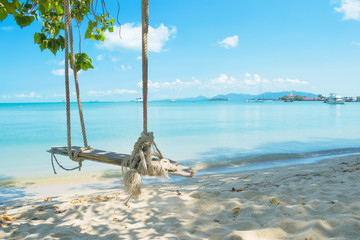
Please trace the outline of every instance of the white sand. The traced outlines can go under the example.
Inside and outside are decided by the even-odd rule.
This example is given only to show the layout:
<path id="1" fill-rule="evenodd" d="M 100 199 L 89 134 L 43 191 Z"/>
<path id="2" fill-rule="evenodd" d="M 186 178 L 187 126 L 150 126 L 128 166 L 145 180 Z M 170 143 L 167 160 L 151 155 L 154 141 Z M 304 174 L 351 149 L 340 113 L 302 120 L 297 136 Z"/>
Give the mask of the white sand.
<path id="1" fill-rule="evenodd" d="M 0 203 L 0 216 L 14 217 L 13 221 L 1 220 L 0 239 L 251 239 L 360 239 L 360 158 L 354 156 L 327 160 L 317 164 L 282 167 L 273 169 L 197 177 L 176 183 L 157 183 L 145 186 L 142 198 L 130 201 L 130 207 L 126 207 L 123 203 L 127 196 L 122 190 L 104 190 L 89 194 L 80 192 L 82 196 L 70 193 L 52 197 L 54 190 L 47 196 L 53 199 L 47 202 L 40 196 L 2 203 Z M 79 201 L 83 199 L 83 202 L 71 203 L 72 199 Z"/>

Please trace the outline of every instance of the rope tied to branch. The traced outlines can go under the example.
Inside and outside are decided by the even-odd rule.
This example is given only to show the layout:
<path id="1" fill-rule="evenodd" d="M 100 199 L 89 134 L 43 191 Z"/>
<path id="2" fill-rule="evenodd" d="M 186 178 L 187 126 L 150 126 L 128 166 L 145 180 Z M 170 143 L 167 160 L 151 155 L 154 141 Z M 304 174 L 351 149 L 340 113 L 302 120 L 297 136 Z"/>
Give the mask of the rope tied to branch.
<path id="1" fill-rule="evenodd" d="M 154 141 L 154 137 L 152 132 L 142 132 L 141 135 L 135 144 L 131 156 L 124 161 L 122 166 L 122 170 L 124 174 L 123 179 L 125 187 L 126 192 L 130 193 L 129 199 L 125 202 L 127 203 L 132 197 L 137 198 L 141 195 L 141 175 L 168 178 L 168 171 L 165 169 L 164 164 L 169 162 L 169 160 L 165 159 L 157 147 Z M 158 158 L 157 164 L 155 166 L 153 163 L 153 156 Z M 151 149 L 154 148 L 154 151 Z"/>
<path id="2" fill-rule="evenodd" d="M 169 160 L 165 159 L 162 155 L 155 143 L 153 133 L 147 131 L 147 119 L 148 111 L 147 113 L 148 93 L 148 36 L 149 0 L 141 0 L 142 22 L 142 77 L 143 99 L 143 131 L 138 141 L 134 144 L 134 148 L 130 157 L 123 162 L 122 168 L 124 175 L 123 179 L 126 191 L 130 194 L 129 198 L 125 201 L 125 206 L 132 197 L 137 198 L 141 195 L 141 175 L 145 175 L 168 178 L 168 170 L 164 168 L 165 163 L 169 163 Z M 157 162 L 153 161 L 153 156 L 159 159 Z M 153 146 L 154 151 L 151 150 Z M 124 171 L 126 167 L 128 170 Z M 156 163 L 154 166 L 153 162 Z"/>
<path id="3" fill-rule="evenodd" d="M 87 140 L 84 120 L 81 102 L 80 95 L 80 91 L 77 72 L 74 49 L 73 42 L 72 25 L 71 20 L 71 6 L 70 0 L 64 0 L 64 12 L 65 34 L 65 76 L 66 98 L 66 102 L 67 124 L 67 135 L 68 155 L 70 159 L 76 162 L 84 161 L 77 156 L 82 152 L 86 150 L 92 149 L 92 147 L 88 145 Z M 79 150 L 72 150 L 71 139 L 71 129 L 70 106 L 70 97 L 69 74 L 69 44 L 70 46 L 70 62 L 71 60 L 74 76 L 75 84 L 77 101 L 83 139 L 84 144 L 84 148 L 80 148 Z"/>

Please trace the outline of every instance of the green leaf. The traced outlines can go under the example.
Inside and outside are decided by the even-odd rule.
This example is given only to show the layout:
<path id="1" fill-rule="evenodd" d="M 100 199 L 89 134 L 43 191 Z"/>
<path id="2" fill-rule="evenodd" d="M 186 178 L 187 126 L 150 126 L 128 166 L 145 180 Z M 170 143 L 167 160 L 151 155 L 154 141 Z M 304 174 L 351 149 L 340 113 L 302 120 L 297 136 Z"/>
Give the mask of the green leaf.
<path id="1" fill-rule="evenodd" d="M 33 5 L 27 2 L 27 3 L 24 4 L 22 11 L 25 12 L 29 12 L 27 11 L 33 7 Z"/>
<path id="2" fill-rule="evenodd" d="M 48 48 L 55 56 L 57 52 L 60 46 L 60 45 L 57 39 L 53 38 L 49 40 Z"/>
<path id="3" fill-rule="evenodd" d="M 21 11 L 22 7 L 21 3 L 19 2 L 21 1 L 15 0 L 13 2 L 13 3 L 15 7 L 18 11 Z"/>
<path id="4" fill-rule="evenodd" d="M 92 62 L 91 60 L 86 53 L 79 53 L 75 55 L 76 66 L 76 70 L 78 71 L 82 70 L 87 71 L 89 68 L 93 68 Z M 73 68 L 72 65 L 71 60 L 70 63 L 70 67 Z M 69 59 L 71 59 L 71 55 L 69 52 Z"/>
<path id="5" fill-rule="evenodd" d="M 47 38 L 46 40 L 43 41 L 40 45 L 40 47 L 41 51 L 42 51 L 47 48 L 48 42 Z"/>
<path id="6" fill-rule="evenodd" d="M 58 15 L 62 15 L 63 14 L 63 10 L 62 6 L 58 5 L 57 4 L 55 10 L 56 8 L 56 12 Z"/>
<path id="7" fill-rule="evenodd" d="M 47 12 L 51 11 L 52 7 L 51 1 L 47 1 L 43 4 L 44 6 L 45 12 Z"/>
<path id="8" fill-rule="evenodd" d="M 39 33 L 35 33 L 34 36 L 34 43 L 39 44 L 41 44 L 41 39 L 40 35 L 42 34 Z"/>
<path id="9" fill-rule="evenodd" d="M 6 8 L 2 6 L 2 3 L 0 6 L 0 19 L 1 23 L 7 16 L 7 14 L 8 14 L 6 9 L 4 9 Z"/>
<path id="10" fill-rule="evenodd" d="M 22 28 L 27 26 L 31 24 L 35 19 L 35 17 L 33 16 L 25 16 L 15 13 L 14 12 L 14 17 L 18 25 Z"/>
<path id="11" fill-rule="evenodd" d="M 15 8 L 13 4 L 8 2 L 7 0 L 0 0 L 0 3 L 2 7 L 4 7 L 7 12 L 7 13 L 12 14 L 14 14 L 15 10 Z"/>

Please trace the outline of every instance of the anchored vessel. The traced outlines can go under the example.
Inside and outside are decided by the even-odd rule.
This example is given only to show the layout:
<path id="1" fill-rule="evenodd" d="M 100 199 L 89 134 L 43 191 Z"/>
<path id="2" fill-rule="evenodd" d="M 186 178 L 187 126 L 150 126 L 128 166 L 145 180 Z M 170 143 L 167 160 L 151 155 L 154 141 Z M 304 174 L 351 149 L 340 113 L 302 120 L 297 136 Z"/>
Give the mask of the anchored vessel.
<path id="1" fill-rule="evenodd" d="M 327 103 L 330 104 L 344 104 L 345 102 L 340 96 L 335 94 L 336 93 L 330 93 L 330 95 L 329 99 Z"/>

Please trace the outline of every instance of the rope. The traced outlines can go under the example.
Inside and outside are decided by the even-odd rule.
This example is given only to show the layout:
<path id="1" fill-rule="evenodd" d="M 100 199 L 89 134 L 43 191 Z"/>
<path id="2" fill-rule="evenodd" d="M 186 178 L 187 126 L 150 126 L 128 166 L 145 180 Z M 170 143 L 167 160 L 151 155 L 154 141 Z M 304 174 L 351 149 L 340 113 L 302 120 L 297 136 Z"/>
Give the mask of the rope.
<path id="1" fill-rule="evenodd" d="M 52 152 L 51 155 L 51 159 L 52 167 L 55 175 L 56 173 L 57 175 L 56 169 L 55 171 L 54 160 L 55 160 L 58 166 L 64 170 L 67 171 L 72 171 L 77 169 L 81 170 L 82 165 L 82 161 L 78 161 L 79 166 L 78 167 L 70 168 L 71 169 L 63 167 L 59 162 L 56 157 L 55 153 Z"/>
<path id="2" fill-rule="evenodd" d="M 141 195 L 141 175 L 146 175 L 167 178 L 168 176 L 168 171 L 164 168 L 164 164 L 169 162 L 169 160 L 165 159 L 156 145 L 154 141 L 154 137 L 152 132 L 147 132 L 147 113 L 148 91 L 148 28 L 149 6 L 148 0 L 142 0 L 141 10 L 142 8 L 142 74 L 143 96 L 143 131 L 138 141 L 134 144 L 134 148 L 130 157 L 123 162 L 122 169 L 124 174 L 123 179 L 126 192 L 130 194 L 128 198 L 125 202 L 126 206 L 132 197 L 137 198 Z M 153 161 L 153 156 L 158 158 L 158 161 L 154 166 Z M 151 150 L 153 146 L 154 151 Z M 126 167 L 128 170 L 124 171 Z"/>
<path id="3" fill-rule="evenodd" d="M 142 133 L 138 140 L 135 144 L 131 156 L 123 161 L 122 168 L 124 175 L 123 177 L 124 181 L 125 189 L 130 195 L 125 204 L 129 201 L 132 197 L 137 198 L 141 195 L 141 175 L 146 175 L 167 178 L 168 174 L 167 170 L 162 165 L 170 161 L 164 158 L 163 158 L 154 141 L 154 137 L 152 132 L 146 133 L 142 132 Z M 159 159 L 158 164 L 154 165 L 152 160 L 153 156 L 158 157 Z M 152 147 L 156 148 L 152 151 Z M 129 168 L 128 171 L 124 169 Z"/>
<path id="4" fill-rule="evenodd" d="M 69 76 L 69 68 L 68 63 L 69 59 L 68 58 L 69 54 L 68 37 L 68 16 L 69 12 L 67 11 L 69 2 L 69 0 L 65 0 L 64 4 L 65 14 L 64 13 L 65 19 L 65 77 L 66 97 L 66 106 L 67 126 L 67 139 L 68 151 L 68 155 L 70 159 L 72 158 L 71 149 L 71 126 L 70 107 L 70 97 Z"/>
<path id="5" fill-rule="evenodd" d="M 79 86 L 76 67 L 74 50 L 73 43 L 73 39 L 71 19 L 71 9 L 69 0 L 65 0 L 64 3 L 65 28 L 65 77 L 66 99 L 66 105 L 67 127 L 67 140 L 68 154 L 69 158 L 75 161 L 80 162 L 78 159 L 78 154 L 84 150 L 91 149 L 93 148 L 87 145 L 87 141 L 84 121 L 81 103 Z M 79 113 L 83 139 L 85 148 L 78 151 L 72 151 L 71 136 L 71 120 L 70 97 L 69 74 L 69 42 L 70 40 L 71 57 L 71 61 L 73 68 L 75 83 L 77 100 Z M 55 156 L 56 163 L 64 169 L 57 161 Z M 53 162 L 53 155 L 52 157 L 52 164 Z M 81 167 L 78 167 L 80 171 Z M 73 170 L 78 168 L 74 168 Z"/>
<path id="6" fill-rule="evenodd" d="M 149 8 L 149 4 L 148 0 L 142 0 L 142 53 L 142 66 L 143 98 L 143 132 L 147 133 L 147 110 L 148 90 L 148 26 Z"/>
<path id="7" fill-rule="evenodd" d="M 65 5 L 66 3 L 65 10 L 65 16 L 67 19 L 66 23 L 65 28 L 68 28 L 71 52 L 71 61 L 74 75 L 76 91 L 77 100 L 81 126 L 83 139 L 85 148 L 89 148 L 87 141 L 85 126 L 82 108 L 80 96 L 80 92 L 76 66 L 73 42 L 72 26 L 71 19 L 71 13 L 70 2 L 69 0 L 65 0 Z M 65 64 L 68 65 L 67 61 Z M 67 54 L 69 53 L 64 53 Z"/>

